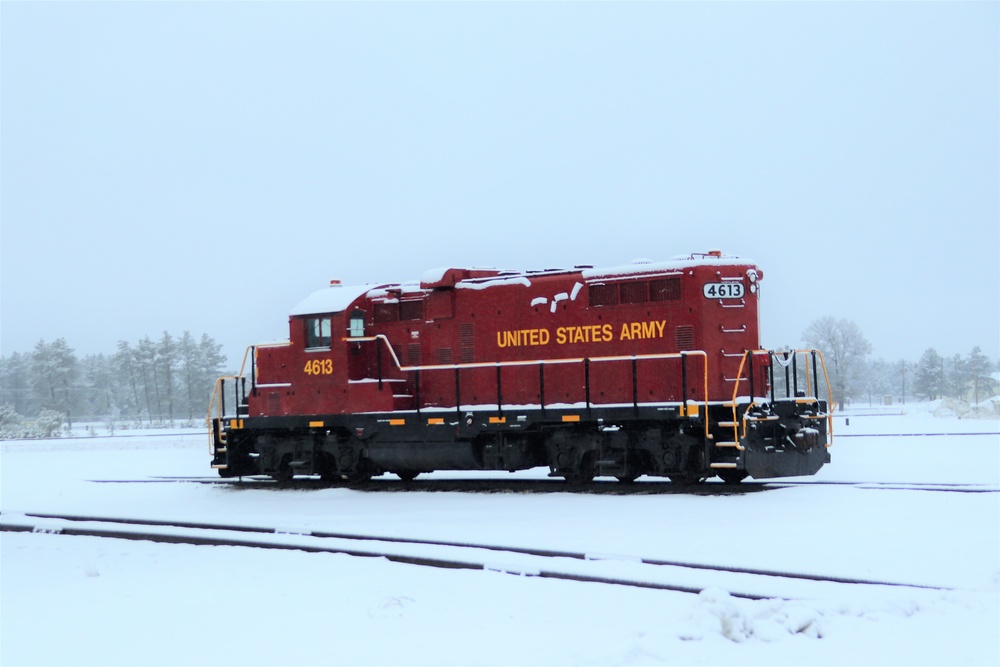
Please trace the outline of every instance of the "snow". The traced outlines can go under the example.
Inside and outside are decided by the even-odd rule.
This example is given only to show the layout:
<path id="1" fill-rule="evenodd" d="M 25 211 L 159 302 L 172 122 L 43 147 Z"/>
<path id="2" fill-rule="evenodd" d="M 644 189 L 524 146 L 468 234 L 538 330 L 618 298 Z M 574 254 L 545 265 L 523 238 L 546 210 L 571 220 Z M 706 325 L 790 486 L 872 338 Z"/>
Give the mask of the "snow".
<path id="1" fill-rule="evenodd" d="M 439 283 L 443 280 L 445 275 L 452 267 L 440 267 L 426 270 L 421 278 L 421 283 L 432 284 Z"/>
<path id="2" fill-rule="evenodd" d="M 347 286 L 336 284 L 318 290 L 309 295 L 290 311 L 289 316 L 315 315 L 335 313 L 343 311 L 358 298 L 378 286 L 374 284 Z"/>
<path id="3" fill-rule="evenodd" d="M 641 274 L 679 272 L 685 269 L 702 267 L 707 265 L 722 267 L 722 266 L 743 267 L 754 264 L 754 260 L 727 255 L 716 256 L 706 255 L 678 256 L 666 261 L 645 261 L 616 267 L 588 269 L 582 272 L 583 279 L 591 280 Z"/>
<path id="4" fill-rule="evenodd" d="M 387 474 L 385 488 L 286 488 L 249 484 L 208 485 L 165 481 L 163 477 L 210 477 L 208 439 L 204 432 L 129 432 L 129 436 L 0 443 L 0 506 L 4 521 L 58 526 L 22 516 L 28 512 L 196 521 L 281 528 L 283 540 L 312 540 L 309 530 L 580 551 L 595 561 L 557 564 L 559 569 L 598 567 L 600 575 L 638 578 L 639 557 L 943 586 L 954 590 L 844 586 L 811 582 L 764 582 L 739 574 L 665 568 L 661 577 L 703 590 L 692 594 L 530 577 L 537 562 L 495 552 L 484 571 L 434 569 L 346 555 L 133 542 L 42 533 L 0 533 L 0 664 L 494 665 L 823 664 L 1000 664 L 1000 421 L 933 416 L 934 405 L 838 413 L 832 462 L 816 476 L 737 495 L 678 493 L 603 495 L 561 492 L 556 484 L 542 492 L 466 493 L 421 489 L 422 475 L 406 493 Z M 426 479 L 546 479 L 544 469 L 515 473 L 435 473 Z M 731 595 L 752 586 L 789 599 L 747 600 Z M 397 546 L 410 552 L 433 547 Z"/>
<path id="5" fill-rule="evenodd" d="M 522 275 L 508 276 L 501 275 L 496 277 L 476 278 L 462 279 L 454 285 L 456 289 L 482 290 L 494 287 L 503 286 L 522 285 L 520 286 L 531 287 L 532 283 L 529 279 Z"/>

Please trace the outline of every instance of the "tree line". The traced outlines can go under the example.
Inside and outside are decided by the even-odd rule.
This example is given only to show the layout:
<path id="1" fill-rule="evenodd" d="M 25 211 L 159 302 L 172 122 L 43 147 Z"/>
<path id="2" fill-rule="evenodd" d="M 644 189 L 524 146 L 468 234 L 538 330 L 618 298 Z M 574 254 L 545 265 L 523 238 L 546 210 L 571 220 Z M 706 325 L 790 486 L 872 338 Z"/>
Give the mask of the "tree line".
<path id="1" fill-rule="evenodd" d="M 92 354 L 79 358 L 63 337 L 50 343 L 40 339 L 32 352 L 0 356 L 0 421 L 10 424 L 20 418 L 50 423 L 57 414 L 71 427 L 73 422 L 103 420 L 110 424 L 132 422 L 138 426 L 189 421 L 204 417 L 215 381 L 223 371 L 227 359 L 221 352 L 222 346 L 205 333 L 198 339 L 186 331 L 178 338 L 165 331 L 157 341 L 147 336 L 135 343 L 120 341 L 114 354 Z"/>
<path id="2" fill-rule="evenodd" d="M 933 348 L 928 348 L 917 361 L 902 359 L 892 361 L 881 358 L 870 359 L 872 348 L 858 325 L 851 320 L 826 317 L 813 321 L 802 334 L 807 346 L 819 349 L 823 354 L 830 379 L 834 400 L 842 404 L 851 400 L 881 403 L 889 396 L 898 401 L 953 398 L 975 405 L 996 395 L 1000 389 L 994 375 L 1000 368 L 1000 362 L 990 359 L 978 345 L 965 355 L 958 354 L 945 358 Z"/>

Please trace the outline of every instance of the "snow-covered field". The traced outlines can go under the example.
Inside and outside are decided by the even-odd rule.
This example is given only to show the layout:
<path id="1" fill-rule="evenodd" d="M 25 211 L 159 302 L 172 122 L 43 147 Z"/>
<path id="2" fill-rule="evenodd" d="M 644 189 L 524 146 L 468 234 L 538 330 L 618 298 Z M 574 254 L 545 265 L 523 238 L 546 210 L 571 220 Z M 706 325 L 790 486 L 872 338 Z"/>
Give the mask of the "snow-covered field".
<path id="1" fill-rule="evenodd" d="M 39 533 L 0 533 L 0 664 L 119 665 L 259 664 L 518 665 L 795 664 L 1000 665 L 1000 421 L 933 417 L 925 406 L 908 406 L 909 413 L 857 410 L 837 419 L 832 463 L 808 481 L 860 483 L 796 485 L 734 495 L 660 493 L 627 495 L 421 491 L 422 476 L 409 492 L 331 488 L 280 489 L 270 485 L 212 485 L 159 481 L 155 477 L 211 476 L 204 432 L 0 443 L 0 509 L 6 522 L 28 512 L 197 521 L 557 549 L 925 584 L 953 590 L 832 586 L 828 592 L 792 584 L 792 600 L 749 600 L 732 597 L 711 573 L 689 574 L 701 595 L 468 570 L 443 570 L 344 555 L 148 543 Z M 602 563 L 605 572 L 628 577 L 635 564 L 626 559 Z M 544 470 L 501 476 L 502 480 L 545 478 Z M 428 479 L 469 478 L 469 474 L 437 473 Z M 894 483 L 935 485 L 929 488 L 897 488 Z M 151 480 L 145 483 L 115 483 L 106 480 Z M 983 434 L 906 437 L 913 434 Z"/>

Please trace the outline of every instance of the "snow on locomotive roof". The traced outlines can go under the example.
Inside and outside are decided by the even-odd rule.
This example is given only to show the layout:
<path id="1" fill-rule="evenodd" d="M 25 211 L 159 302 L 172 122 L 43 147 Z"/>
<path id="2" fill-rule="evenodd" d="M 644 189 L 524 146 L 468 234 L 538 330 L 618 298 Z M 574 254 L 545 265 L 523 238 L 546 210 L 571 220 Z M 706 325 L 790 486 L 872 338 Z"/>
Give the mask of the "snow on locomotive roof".
<path id="1" fill-rule="evenodd" d="M 610 278 L 631 275 L 675 271 L 707 265 L 726 266 L 743 266 L 756 263 L 751 260 L 730 255 L 709 253 L 705 254 L 697 253 L 687 256 L 676 256 L 667 261 L 655 262 L 648 260 L 638 260 L 630 264 L 614 267 L 591 269 L 582 271 L 582 278 L 589 279 Z"/>
<path id="2" fill-rule="evenodd" d="M 755 263 L 751 260 L 723 254 L 717 250 L 707 253 L 695 253 L 688 256 L 678 256 L 666 261 L 656 262 L 646 259 L 635 260 L 631 264 L 605 268 L 592 268 L 588 266 L 579 266 L 572 269 L 550 269 L 526 272 L 480 268 L 437 268 L 426 271 L 419 282 L 413 281 L 400 284 L 372 284 L 349 286 L 342 286 L 337 283 L 317 291 L 308 296 L 291 311 L 290 315 L 297 316 L 342 312 L 361 296 L 366 295 L 370 298 L 389 298 L 404 294 L 414 294 L 440 287 L 451 287 L 477 290 L 497 286 L 518 284 L 531 287 L 531 278 L 579 271 L 583 279 L 587 280 L 676 271 L 708 264 L 720 266 L 742 266 Z"/>
<path id="3" fill-rule="evenodd" d="M 380 286 L 376 284 L 345 286 L 336 284 L 331 285 L 316 291 L 308 296 L 292 309 L 290 316 L 314 315 L 341 312 L 347 308 L 359 297 Z"/>

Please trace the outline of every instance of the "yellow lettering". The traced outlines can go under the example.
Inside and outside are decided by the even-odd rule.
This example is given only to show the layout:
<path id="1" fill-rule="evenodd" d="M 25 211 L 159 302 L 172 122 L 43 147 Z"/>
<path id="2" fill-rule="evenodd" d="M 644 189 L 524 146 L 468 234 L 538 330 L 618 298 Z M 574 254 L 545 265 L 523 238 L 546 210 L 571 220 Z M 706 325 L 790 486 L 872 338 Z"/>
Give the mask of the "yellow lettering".
<path id="1" fill-rule="evenodd" d="M 556 340 L 557 344 L 561 345 L 567 343 L 566 332 L 566 327 L 559 327 L 556 332 Z"/>
<path id="2" fill-rule="evenodd" d="M 642 338 L 651 338 L 655 337 L 655 332 L 656 328 L 654 322 L 642 322 Z"/>
<path id="3" fill-rule="evenodd" d="M 665 325 L 666 323 L 664 319 L 663 321 L 655 322 L 658 332 L 658 337 L 662 338 L 663 336 Z"/>
<path id="4" fill-rule="evenodd" d="M 632 338 L 642 338 L 642 324 L 639 322 L 631 322 L 631 330 Z"/>
<path id="5" fill-rule="evenodd" d="M 620 335 L 619 340 L 630 340 L 631 336 L 629 331 L 629 327 L 628 323 L 623 323 Z"/>
<path id="6" fill-rule="evenodd" d="M 333 372 L 333 363 L 331 359 L 314 359 L 306 362 L 303 370 L 306 375 L 331 375 Z"/>
<path id="7" fill-rule="evenodd" d="M 499 348 L 529 346 L 543 346 L 548 344 L 550 340 L 550 333 L 548 329 L 538 328 L 540 329 L 506 330 L 497 332 L 497 344 Z M 557 330 L 557 336 L 561 333 Z"/>
<path id="8" fill-rule="evenodd" d="M 605 342 L 609 342 L 613 340 L 613 328 L 611 324 L 606 324 L 602 326 L 603 334 L 603 339 Z"/>

